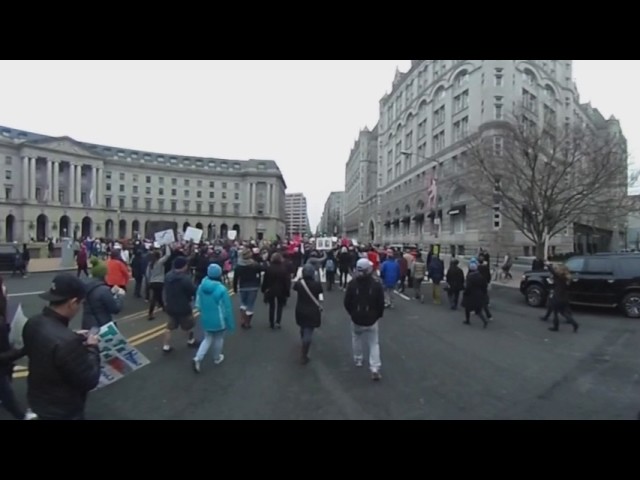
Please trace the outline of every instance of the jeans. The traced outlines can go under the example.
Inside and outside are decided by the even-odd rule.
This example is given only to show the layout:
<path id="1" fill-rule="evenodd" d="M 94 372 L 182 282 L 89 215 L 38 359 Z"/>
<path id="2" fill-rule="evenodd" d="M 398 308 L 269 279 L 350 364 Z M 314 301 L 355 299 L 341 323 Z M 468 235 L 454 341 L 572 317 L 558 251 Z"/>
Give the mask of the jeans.
<path id="1" fill-rule="evenodd" d="M 140 277 L 134 277 L 135 279 L 134 296 L 137 298 L 141 298 L 141 293 L 143 281 L 143 276 L 138 276 Z"/>
<path id="2" fill-rule="evenodd" d="M 459 301 L 460 291 L 458 290 L 452 290 L 450 289 L 448 293 L 450 308 L 454 310 L 457 309 Z"/>
<path id="3" fill-rule="evenodd" d="M 432 297 L 433 297 L 434 304 L 440 304 L 441 302 L 441 289 L 440 284 L 433 283 Z"/>
<path id="4" fill-rule="evenodd" d="M 335 271 L 326 271 L 326 275 L 327 289 L 329 291 L 331 291 L 334 283 L 335 283 Z"/>
<path id="5" fill-rule="evenodd" d="M 339 279 L 340 287 L 346 287 L 348 282 L 348 278 L 349 272 L 346 270 L 341 269 L 340 271 L 340 275 Z"/>
<path id="6" fill-rule="evenodd" d="M 393 306 L 393 297 L 394 287 L 384 287 L 385 303 L 390 306 Z"/>
<path id="7" fill-rule="evenodd" d="M 222 352 L 224 344 L 224 330 L 219 332 L 205 332 L 203 341 L 200 345 L 195 358 L 196 361 L 202 361 L 212 345 L 213 345 L 213 352 L 214 360 L 218 360 Z"/>
<path id="8" fill-rule="evenodd" d="M 15 396 L 11 383 L 11 377 L 4 372 L 0 374 L 0 401 L 5 409 L 17 420 L 22 420 L 25 416 L 25 412 L 20 407 Z"/>
<path id="9" fill-rule="evenodd" d="M 280 325 L 285 304 L 286 299 L 276 297 L 269 300 L 269 322 L 272 327 L 276 324 Z"/>
<path id="10" fill-rule="evenodd" d="M 355 363 L 362 363 L 364 356 L 364 344 L 367 344 L 369 351 L 369 367 L 372 372 L 378 372 L 381 367 L 381 362 L 379 342 L 379 331 L 377 322 L 373 325 L 368 327 L 355 325 L 352 321 L 351 326 L 353 355 Z"/>
<path id="11" fill-rule="evenodd" d="M 240 309 L 245 311 L 247 315 L 252 316 L 254 312 L 254 309 L 258 293 L 258 289 L 257 288 L 253 289 L 240 289 Z"/>
<path id="12" fill-rule="evenodd" d="M 314 330 L 314 328 L 310 327 L 300 327 L 300 336 L 302 340 L 303 345 L 309 345 L 312 343 L 312 339 Z"/>

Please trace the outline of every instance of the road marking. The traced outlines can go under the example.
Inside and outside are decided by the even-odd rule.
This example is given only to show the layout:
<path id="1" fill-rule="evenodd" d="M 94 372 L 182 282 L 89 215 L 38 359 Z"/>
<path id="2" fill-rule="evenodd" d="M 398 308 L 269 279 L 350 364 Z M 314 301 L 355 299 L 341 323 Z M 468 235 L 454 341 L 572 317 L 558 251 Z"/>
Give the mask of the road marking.
<path id="1" fill-rule="evenodd" d="M 36 291 L 32 292 L 14 293 L 6 295 L 9 297 L 15 297 L 32 296 L 39 295 L 45 292 L 43 291 Z"/>
<path id="2" fill-rule="evenodd" d="M 410 299 L 411 298 L 407 296 L 402 293 L 398 292 L 399 291 L 394 291 L 395 294 L 408 301 L 412 300 Z"/>

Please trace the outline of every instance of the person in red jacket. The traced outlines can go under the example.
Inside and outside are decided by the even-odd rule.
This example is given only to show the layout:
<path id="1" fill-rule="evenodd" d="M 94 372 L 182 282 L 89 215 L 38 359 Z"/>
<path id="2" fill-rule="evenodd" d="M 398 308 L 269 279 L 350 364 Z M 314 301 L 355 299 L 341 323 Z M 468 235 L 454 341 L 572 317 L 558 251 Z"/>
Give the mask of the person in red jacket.
<path id="1" fill-rule="evenodd" d="M 81 273 L 84 272 L 87 277 L 89 277 L 88 268 L 88 254 L 86 246 L 83 244 L 80 250 L 77 255 L 76 259 L 77 267 L 77 277 L 79 278 Z"/>
<path id="2" fill-rule="evenodd" d="M 119 250 L 114 250 L 111 254 L 111 258 L 106 262 L 107 270 L 107 274 L 105 278 L 105 283 L 111 287 L 117 286 L 125 291 L 130 279 L 130 275 L 129 268 L 121 258 Z"/>

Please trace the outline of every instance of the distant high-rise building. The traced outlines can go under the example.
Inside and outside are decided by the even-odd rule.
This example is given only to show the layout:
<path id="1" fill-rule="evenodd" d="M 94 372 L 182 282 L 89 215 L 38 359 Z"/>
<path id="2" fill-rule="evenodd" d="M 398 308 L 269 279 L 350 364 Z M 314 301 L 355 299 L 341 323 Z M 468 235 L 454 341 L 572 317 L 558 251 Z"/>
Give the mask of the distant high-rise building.
<path id="1" fill-rule="evenodd" d="M 301 193 L 294 193 L 290 194 L 286 194 L 285 206 L 286 214 L 286 226 L 287 236 L 310 233 L 310 226 L 309 222 L 306 197 Z"/>
<path id="2" fill-rule="evenodd" d="M 326 201 L 320 225 L 320 233 L 329 236 L 341 236 L 344 232 L 344 200 L 345 192 L 332 192 Z"/>

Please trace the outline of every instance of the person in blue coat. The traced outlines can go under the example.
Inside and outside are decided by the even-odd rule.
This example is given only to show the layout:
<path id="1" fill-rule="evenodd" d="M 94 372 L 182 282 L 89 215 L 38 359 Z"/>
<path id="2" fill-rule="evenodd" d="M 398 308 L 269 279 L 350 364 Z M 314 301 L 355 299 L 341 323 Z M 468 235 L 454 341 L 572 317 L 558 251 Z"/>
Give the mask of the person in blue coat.
<path id="1" fill-rule="evenodd" d="M 393 300 L 393 293 L 400 279 L 400 266 L 392 251 L 387 253 L 387 258 L 382 264 L 380 274 L 384 288 L 385 294 L 385 307 L 389 308 L 393 308 L 394 305 Z"/>
<path id="2" fill-rule="evenodd" d="M 434 304 L 438 305 L 441 304 L 441 294 L 440 283 L 444 280 L 445 274 L 445 269 L 444 264 L 440 258 L 438 254 L 434 254 L 431 259 L 428 266 L 428 271 L 429 277 L 433 283 L 433 295 L 432 295 Z"/>
<path id="3" fill-rule="evenodd" d="M 235 329 L 235 321 L 230 296 L 227 289 L 221 281 L 223 272 L 219 264 L 210 264 L 207 271 L 207 277 L 203 279 L 197 291 L 195 305 L 200 313 L 200 320 L 205 336 L 193 360 L 193 368 L 196 373 L 201 372 L 201 363 L 211 346 L 213 345 L 214 364 L 218 365 L 224 361 L 223 349 L 225 332 L 232 333 Z"/>

